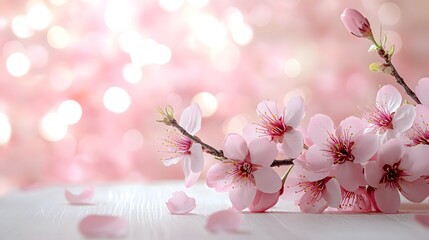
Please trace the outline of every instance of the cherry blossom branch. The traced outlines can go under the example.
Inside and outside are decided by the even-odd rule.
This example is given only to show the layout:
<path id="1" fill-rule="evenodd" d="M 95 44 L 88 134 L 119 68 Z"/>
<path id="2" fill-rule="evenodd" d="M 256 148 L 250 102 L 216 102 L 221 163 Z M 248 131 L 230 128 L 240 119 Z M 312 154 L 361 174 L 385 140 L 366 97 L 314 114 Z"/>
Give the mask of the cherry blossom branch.
<path id="1" fill-rule="evenodd" d="M 228 159 L 229 158 L 225 157 L 223 151 L 215 148 L 204 142 L 198 137 L 191 134 L 185 129 L 180 125 L 174 117 L 174 109 L 170 106 L 166 106 L 164 110 L 159 107 L 157 107 L 158 112 L 163 116 L 163 120 L 156 120 L 168 126 L 171 126 L 175 128 L 183 135 L 190 139 L 194 142 L 201 144 L 203 148 L 203 151 L 213 156 L 221 161 Z M 282 166 L 293 165 L 293 158 L 289 158 L 291 159 L 274 160 L 270 167 L 278 167 Z M 304 148 L 308 148 L 304 144 Z"/>
<path id="2" fill-rule="evenodd" d="M 206 143 L 204 143 L 201 139 L 196 136 L 192 135 L 185 130 L 184 128 L 179 125 L 175 119 L 171 119 L 170 121 L 170 125 L 180 131 L 180 133 L 187 137 L 193 141 L 202 145 L 205 152 L 213 156 L 222 161 L 228 159 L 224 155 L 223 151 L 215 148 Z M 282 166 L 293 165 L 293 158 L 289 158 L 291 159 L 274 160 L 272 164 L 269 166 L 274 167 L 278 167 Z"/>
<path id="3" fill-rule="evenodd" d="M 206 143 L 204 143 L 201 139 L 196 136 L 192 135 L 189 133 L 182 127 L 177 123 L 176 118 L 175 120 L 174 118 L 170 120 L 170 125 L 180 131 L 180 133 L 192 140 L 194 142 L 198 143 L 202 145 L 203 149 L 206 153 L 210 154 L 217 158 L 221 160 L 223 160 L 227 159 L 224 155 L 223 151 L 222 150 L 218 150 L 215 148 L 211 146 Z"/>
<path id="4" fill-rule="evenodd" d="M 274 160 L 272 164 L 271 163 L 270 167 L 275 167 L 286 166 L 295 164 L 293 162 L 294 158 L 290 158 L 288 159 L 278 160 Z"/>
<path id="5" fill-rule="evenodd" d="M 382 48 L 381 48 L 377 50 L 378 55 L 382 58 L 383 58 L 385 62 L 384 67 L 388 69 L 390 69 L 390 75 L 396 78 L 397 83 L 401 85 L 409 96 L 418 104 L 421 104 L 421 102 L 417 96 L 408 86 L 404 80 L 399 74 L 391 61 L 391 55 L 390 55 Z"/>

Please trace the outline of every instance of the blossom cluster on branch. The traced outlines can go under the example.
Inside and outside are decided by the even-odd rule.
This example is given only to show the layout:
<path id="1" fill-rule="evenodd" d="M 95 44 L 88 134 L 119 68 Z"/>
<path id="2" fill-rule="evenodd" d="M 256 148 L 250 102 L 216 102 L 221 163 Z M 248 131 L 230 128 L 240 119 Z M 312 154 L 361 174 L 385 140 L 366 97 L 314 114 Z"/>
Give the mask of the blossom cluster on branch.
<path id="1" fill-rule="evenodd" d="M 355 36 L 368 39 L 373 43 L 369 50 L 375 50 L 385 63 L 374 63 L 370 65 L 370 70 L 388 74 L 394 77 L 396 81 L 415 102 L 414 104 L 403 101 L 400 93 L 394 85 L 385 85 L 380 88 L 375 99 L 366 110 L 362 117 L 351 116 L 346 118 L 336 126 L 329 116 L 322 114 L 311 115 L 307 128 L 300 125 L 305 113 L 305 104 L 303 98 L 296 96 L 290 99 L 284 109 L 274 101 L 261 101 L 255 109 L 260 121 L 245 127 L 240 135 L 235 133 L 226 136 L 223 150 L 218 150 L 210 146 L 195 135 L 201 129 L 201 109 L 195 103 L 184 110 L 179 122 L 175 119 L 173 109 L 168 106 L 164 109 L 158 109 L 164 118 L 159 121 L 174 128 L 165 142 L 168 152 L 174 154 L 163 161 L 166 166 L 182 162 L 186 186 L 191 187 L 199 178 L 204 165 L 203 153 L 212 154 L 219 162 L 209 168 L 206 175 L 206 182 L 209 187 L 221 192 L 229 192 L 229 197 L 233 208 L 238 211 L 248 209 L 252 212 L 263 212 L 275 205 L 280 198 L 296 201 L 302 212 L 313 213 L 322 213 L 328 206 L 343 211 L 355 211 L 359 212 L 380 211 L 386 213 L 396 213 L 400 208 L 400 193 L 411 202 L 421 202 L 429 196 L 429 94 L 429 78 L 421 79 L 413 92 L 399 74 L 391 60 L 394 54 L 394 46 L 386 49 L 386 37 L 375 40 L 368 20 L 354 9 L 346 9 L 340 17 L 347 29 Z M 280 166 L 288 166 L 281 178 L 273 168 Z"/>

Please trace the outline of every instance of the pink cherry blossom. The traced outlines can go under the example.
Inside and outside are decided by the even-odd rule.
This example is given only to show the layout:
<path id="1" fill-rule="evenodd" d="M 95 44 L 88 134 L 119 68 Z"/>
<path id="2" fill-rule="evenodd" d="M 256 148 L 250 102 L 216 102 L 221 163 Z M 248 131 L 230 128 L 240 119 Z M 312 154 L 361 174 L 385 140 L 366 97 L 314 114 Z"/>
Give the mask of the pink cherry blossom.
<path id="1" fill-rule="evenodd" d="M 226 137 L 224 147 L 224 153 L 228 160 L 225 160 L 210 167 L 206 175 L 207 185 L 219 191 L 229 191 L 229 197 L 232 204 L 235 209 L 240 211 L 250 206 L 254 200 L 258 190 L 264 193 L 276 193 L 281 189 L 282 185 L 280 177 L 270 166 L 277 155 L 278 151 L 275 144 L 264 138 L 256 139 L 248 143 L 245 140 L 241 135 L 235 134 L 231 134 Z"/>
<path id="2" fill-rule="evenodd" d="M 340 210 L 358 212 L 370 212 L 372 209 L 371 198 L 369 194 L 366 190 L 365 187 L 359 187 L 356 191 L 352 192 L 346 190 L 342 188 L 341 191 L 342 195 L 342 199 L 340 204 L 339 207 Z"/>
<path id="3" fill-rule="evenodd" d="M 203 150 L 201 144 L 195 143 L 187 137 L 176 131 L 172 131 L 169 137 L 165 141 L 164 145 L 167 145 L 167 152 L 172 153 L 172 157 L 163 160 L 164 166 L 170 166 L 177 163 L 182 160 L 182 166 L 185 177 L 185 187 L 191 187 L 197 181 L 204 165 Z M 198 104 L 194 103 L 184 110 L 180 119 L 179 125 L 192 135 L 194 135 L 201 129 L 201 110 Z"/>
<path id="4" fill-rule="evenodd" d="M 368 131 L 378 133 L 382 142 L 386 142 L 388 140 L 396 137 L 398 133 L 402 133 L 411 128 L 416 114 L 415 109 L 412 105 L 408 104 L 401 105 L 402 101 L 402 97 L 396 88 L 391 85 L 385 85 L 378 91 L 375 104 L 374 105 L 369 112 L 367 112 L 365 117 L 370 124 Z"/>
<path id="5" fill-rule="evenodd" d="M 178 192 L 174 192 L 172 197 L 166 202 L 166 205 L 169 210 L 172 214 L 185 214 L 190 212 L 195 209 L 196 206 L 195 199 L 187 196 L 185 192 L 181 191 L 176 191 Z"/>
<path id="6" fill-rule="evenodd" d="M 341 15 L 341 19 L 346 28 L 350 31 L 349 32 L 358 37 L 371 37 L 372 33 L 368 19 L 363 16 L 360 12 L 354 9 L 348 8 L 346 9 L 345 9 Z"/>
<path id="7" fill-rule="evenodd" d="M 413 146 L 421 144 L 425 145 L 429 145 L 429 108 L 428 108 L 420 104 L 416 106 L 416 116 L 413 123 L 412 127 L 408 130 L 406 131 L 406 135 L 410 141 L 407 145 L 409 146 Z"/>
<path id="8" fill-rule="evenodd" d="M 429 78 L 425 77 L 427 78 L 424 78 L 420 79 L 415 89 L 415 92 L 417 96 L 424 106 L 429 107 L 429 94 L 428 96 L 429 88 Z"/>
<path id="9" fill-rule="evenodd" d="M 350 117 L 342 121 L 338 127 L 334 130 L 334 125 L 330 117 L 321 114 L 317 114 L 311 118 L 308 126 L 307 133 L 314 143 L 308 150 L 306 154 L 306 163 L 311 171 L 318 172 L 327 172 L 338 180 L 339 184 L 348 191 L 354 192 L 361 186 L 367 185 L 366 184 L 363 174 L 363 163 L 367 162 L 378 150 L 379 142 L 378 137 L 374 134 L 364 134 L 367 124 L 363 121 L 355 117 Z"/>
<path id="10" fill-rule="evenodd" d="M 413 202 L 422 202 L 429 194 L 429 187 L 421 176 L 427 171 L 427 163 L 426 159 L 429 154 L 429 149 L 422 145 L 406 148 L 398 139 L 393 139 L 382 145 L 379 151 L 379 157 L 377 160 L 368 162 L 365 168 L 365 177 L 369 185 L 375 188 L 374 193 L 374 198 L 376 203 L 376 207 L 381 211 L 385 213 L 395 213 L 399 210 L 400 200 L 399 191 L 404 197 Z"/>
<path id="11" fill-rule="evenodd" d="M 272 141 L 278 143 L 278 148 L 286 157 L 295 158 L 301 154 L 303 146 L 303 135 L 297 128 L 304 116 L 304 100 L 299 96 L 295 96 L 289 100 L 287 107 L 284 110 L 280 109 L 277 103 L 272 101 L 263 101 L 258 104 L 257 109 L 257 114 L 259 115 L 261 123 L 252 125 L 244 130 L 245 135 L 251 135 L 253 130 L 253 136 L 260 137 L 266 137 Z"/>
<path id="12" fill-rule="evenodd" d="M 209 216 L 207 220 L 206 229 L 211 232 L 213 233 L 224 232 L 231 232 L 238 231 L 243 221 L 243 219 L 242 214 L 233 209 L 229 209 L 227 210 L 222 210 L 214 213 Z"/>
<path id="13" fill-rule="evenodd" d="M 341 193 L 340 186 L 335 178 L 327 177 L 314 181 L 310 181 L 307 176 L 312 173 L 303 168 L 300 164 L 296 164 L 293 168 L 286 180 L 283 195 L 285 199 L 290 199 L 295 200 L 296 198 L 302 212 L 307 213 L 322 213 L 328 206 L 337 208 L 341 201 Z"/>

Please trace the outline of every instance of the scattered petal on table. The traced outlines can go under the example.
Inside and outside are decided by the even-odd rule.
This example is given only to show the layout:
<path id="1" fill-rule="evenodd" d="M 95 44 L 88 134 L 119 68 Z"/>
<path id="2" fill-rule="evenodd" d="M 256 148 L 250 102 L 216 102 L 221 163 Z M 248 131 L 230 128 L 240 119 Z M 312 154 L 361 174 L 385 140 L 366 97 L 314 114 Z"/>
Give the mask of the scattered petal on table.
<path id="1" fill-rule="evenodd" d="M 185 214 L 190 212 L 195 209 L 196 206 L 195 199 L 187 196 L 185 192 L 181 191 L 178 191 L 173 193 L 173 197 L 170 198 L 166 203 L 167 207 L 172 214 Z"/>
<path id="2" fill-rule="evenodd" d="M 94 195 L 95 191 L 95 188 L 93 187 L 88 187 L 81 192 L 82 193 L 74 194 L 69 191 L 70 190 L 65 190 L 65 197 L 69 202 L 71 204 L 82 204 L 89 203 L 92 199 Z"/>
<path id="3" fill-rule="evenodd" d="M 215 233 L 220 232 L 231 232 L 238 231 L 240 226 L 242 222 L 242 214 L 233 209 L 229 209 L 227 210 L 223 210 L 216 212 L 209 216 L 207 221 L 206 228 L 208 230 L 211 232 Z"/>
<path id="4" fill-rule="evenodd" d="M 427 228 L 429 228 L 429 216 L 428 214 L 424 215 L 426 214 L 417 214 L 419 215 L 415 215 L 415 220 L 423 226 Z"/>
<path id="5" fill-rule="evenodd" d="M 79 231 L 84 235 L 88 237 L 101 237 L 116 238 L 123 237 L 127 235 L 128 228 L 127 223 L 124 219 L 116 216 L 102 215 L 89 215 L 82 219 L 79 224 Z"/>

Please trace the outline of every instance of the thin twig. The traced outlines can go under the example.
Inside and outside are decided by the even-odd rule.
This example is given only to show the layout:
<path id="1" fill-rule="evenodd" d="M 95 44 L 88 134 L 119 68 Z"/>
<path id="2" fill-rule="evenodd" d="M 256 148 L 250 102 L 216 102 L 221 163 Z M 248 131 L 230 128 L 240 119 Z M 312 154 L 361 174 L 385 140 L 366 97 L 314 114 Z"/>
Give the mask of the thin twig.
<path id="1" fill-rule="evenodd" d="M 386 63 L 385 66 L 391 68 L 391 75 L 396 78 L 397 83 L 401 85 L 409 96 L 418 104 L 422 104 L 421 103 L 417 96 L 408 86 L 405 82 L 404 80 L 399 74 L 391 61 L 390 57 L 389 56 L 384 49 L 380 48 L 377 52 L 379 55 L 379 56 L 383 58 Z"/>
<path id="2" fill-rule="evenodd" d="M 181 134 L 182 134 L 187 137 L 193 141 L 202 145 L 205 152 L 214 156 L 218 159 L 222 161 L 227 159 L 228 158 L 224 156 L 224 154 L 222 150 L 218 150 L 215 148 L 205 143 L 199 138 L 187 132 L 184 128 L 179 125 L 175 119 L 173 119 L 169 121 L 170 125 L 179 130 Z M 293 158 L 289 158 L 291 159 L 275 160 L 274 160 L 272 164 L 269 166 L 273 167 L 276 167 L 293 165 Z"/>
<path id="3" fill-rule="evenodd" d="M 205 143 L 199 138 L 187 132 L 184 128 L 179 125 L 175 119 L 170 120 L 171 126 L 172 126 L 179 130 L 181 133 L 182 134 L 190 139 L 194 142 L 198 143 L 202 145 L 205 152 L 210 154 L 221 160 L 226 159 L 227 159 L 224 155 L 223 151 L 222 150 L 218 150 L 215 148 Z"/>
<path id="4" fill-rule="evenodd" d="M 296 160 L 292 158 L 289 159 L 279 160 L 274 160 L 272 164 L 271 163 L 270 167 L 278 167 L 282 166 L 293 165 L 293 160 Z"/>

